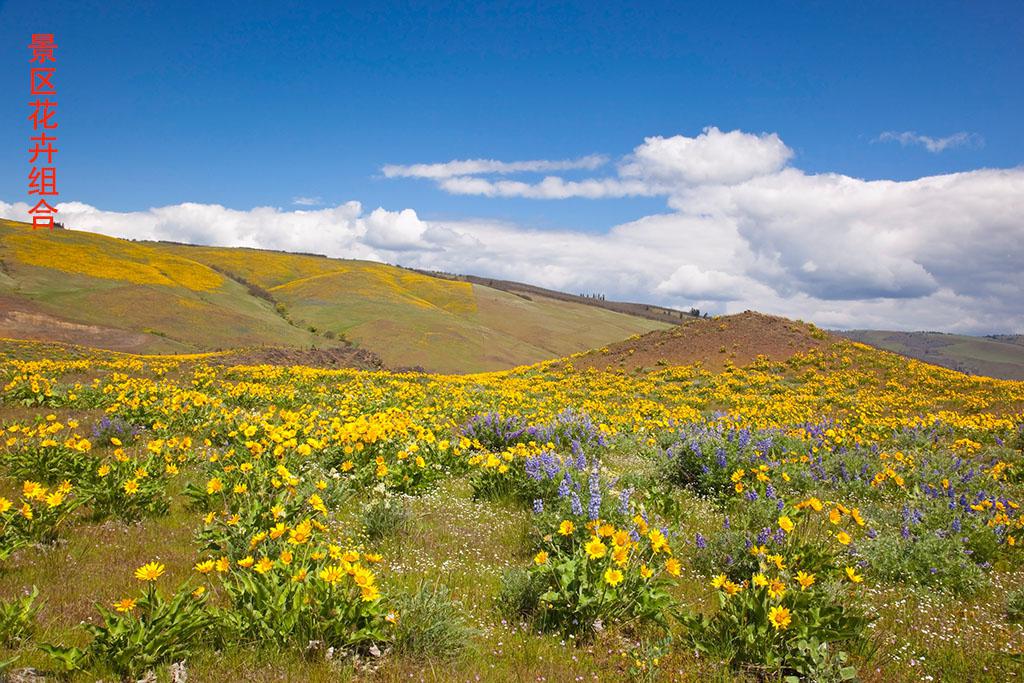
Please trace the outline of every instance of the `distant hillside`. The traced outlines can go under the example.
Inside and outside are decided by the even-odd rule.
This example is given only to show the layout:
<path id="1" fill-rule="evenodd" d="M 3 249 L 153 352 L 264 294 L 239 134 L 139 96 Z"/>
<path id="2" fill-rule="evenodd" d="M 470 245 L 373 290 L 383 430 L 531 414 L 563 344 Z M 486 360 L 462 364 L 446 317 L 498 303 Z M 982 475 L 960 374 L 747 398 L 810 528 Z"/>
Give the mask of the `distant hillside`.
<path id="1" fill-rule="evenodd" d="M 452 280 L 469 282 L 512 293 L 527 299 L 537 296 L 568 302 L 579 303 L 646 318 L 670 324 L 678 324 L 686 319 L 699 316 L 699 311 L 692 309 L 686 312 L 650 304 L 610 301 L 596 296 L 578 295 L 561 292 L 519 282 L 468 275 L 459 275 L 436 271 L 424 271 L 416 270 L 416 272 Z"/>
<path id="2" fill-rule="evenodd" d="M 384 264 L 269 251 L 130 241 L 74 230 L 33 231 L 25 224 L 0 220 L 0 337 L 43 339 L 138 353 L 177 353 L 257 346 L 340 348 L 352 343 L 379 356 L 388 367 L 421 367 L 432 371 L 461 372 L 501 369 L 565 355 L 666 326 L 664 322 L 547 295 L 523 296 L 473 282 L 441 278 Z"/>
<path id="3" fill-rule="evenodd" d="M 1024 338 L 1020 335 L 998 335 L 986 337 L 979 337 L 933 332 L 909 332 L 866 330 L 852 330 L 834 333 L 844 337 L 926 362 L 974 375 L 981 375 L 1005 379 L 1024 380 Z"/>

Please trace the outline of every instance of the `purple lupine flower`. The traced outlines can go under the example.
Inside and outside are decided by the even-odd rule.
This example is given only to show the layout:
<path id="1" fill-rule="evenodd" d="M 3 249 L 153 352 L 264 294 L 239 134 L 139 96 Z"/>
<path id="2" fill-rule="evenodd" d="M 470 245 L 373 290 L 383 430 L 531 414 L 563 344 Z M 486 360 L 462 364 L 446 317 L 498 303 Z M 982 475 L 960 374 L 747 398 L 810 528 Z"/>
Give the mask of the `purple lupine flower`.
<path id="1" fill-rule="evenodd" d="M 619 509 L 621 514 L 628 515 L 630 510 L 630 499 L 633 489 L 631 488 L 626 488 L 621 491 L 619 498 Z"/>
<path id="2" fill-rule="evenodd" d="M 600 516 L 600 509 L 602 497 L 599 475 L 599 471 L 596 463 L 590 473 L 589 484 L 588 516 L 590 520 L 597 520 Z"/>
<path id="3" fill-rule="evenodd" d="M 725 517 L 723 521 L 723 529 L 728 530 L 730 527 L 730 521 L 728 516 L 725 516 Z"/>
<path id="4" fill-rule="evenodd" d="M 571 497 L 571 509 L 573 514 L 577 516 L 581 515 L 583 512 L 582 504 L 578 496 L 574 490 L 570 495 Z"/>
<path id="5" fill-rule="evenodd" d="M 525 459 L 523 467 L 525 472 L 528 477 L 536 481 L 540 481 L 543 477 L 543 474 L 541 470 L 541 461 L 539 457 L 529 457 Z"/>
<path id="6" fill-rule="evenodd" d="M 557 492 L 559 498 L 564 498 L 570 494 L 570 490 L 571 479 L 568 471 L 565 471 Z"/>
<path id="7" fill-rule="evenodd" d="M 702 550 L 707 547 L 707 543 L 705 537 L 699 532 L 695 534 L 695 544 L 698 549 Z"/>
<path id="8" fill-rule="evenodd" d="M 533 510 L 535 514 L 539 514 L 543 513 L 544 507 L 543 499 L 535 499 L 533 502 Z"/>

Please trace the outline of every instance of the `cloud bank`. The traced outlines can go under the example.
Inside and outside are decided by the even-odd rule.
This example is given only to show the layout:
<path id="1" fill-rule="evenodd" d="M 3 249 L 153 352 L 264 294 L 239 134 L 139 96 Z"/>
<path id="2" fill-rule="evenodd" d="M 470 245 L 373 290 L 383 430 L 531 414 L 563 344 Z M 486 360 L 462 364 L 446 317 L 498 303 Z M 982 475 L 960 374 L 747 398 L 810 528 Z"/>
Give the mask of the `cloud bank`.
<path id="1" fill-rule="evenodd" d="M 902 181 L 858 179 L 839 174 L 808 174 L 790 164 L 794 154 L 777 135 L 706 129 L 697 136 L 649 137 L 615 164 L 614 174 L 571 180 L 554 174 L 531 183 L 503 177 L 516 172 L 536 172 L 543 162 L 458 161 L 424 167 L 413 174 L 451 193 L 543 199 L 664 196 L 666 211 L 613 227 L 605 233 L 546 230 L 487 220 L 432 221 L 421 218 L 413 209 L 367 211 L 356 201 L 330 208 L 294 211 L 262 206 L 243 212 L 216 205 L 183 204 L 127 213 L 105 211 L 80 203 L 59 204 L 62 219 L 68 226 L 123 237 L 302 251 L 519 280 L 563 290 L 604 292 L 607 296 L 724 313 L 752 309 L 809 320 L 824 326 L 939 330 L 975 333 L 1024 331 L 1024 168 L 988 169 Z M 22 220 L 28 205 L 0 203 L 0 215 Z"/>

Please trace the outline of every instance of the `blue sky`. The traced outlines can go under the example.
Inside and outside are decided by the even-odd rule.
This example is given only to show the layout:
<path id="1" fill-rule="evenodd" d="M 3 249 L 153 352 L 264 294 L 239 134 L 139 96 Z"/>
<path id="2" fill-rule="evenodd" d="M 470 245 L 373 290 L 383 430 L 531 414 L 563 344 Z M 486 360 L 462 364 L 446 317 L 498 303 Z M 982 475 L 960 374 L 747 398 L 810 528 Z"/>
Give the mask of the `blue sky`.
<path id="1" fill-rule="evenodd" d="M 600 230 L 651 208 L 633 201 L 545 203 L 452 199 L 414 181 L 381 181 L 381 165 L 466 158 L 531 159 L 626 153 L 646 135 L 696 134 L 704 126 L 780 133 L 807 171 L 835 171 L 866 178 L 908 178 L 980 167 L 1009 167 L 1024 162 L 1024 139 L 1019 122 L 1024 103 L 1024 9 L 1019 2 L 835 3 L 831 2 L 739 3 L 723 9 L 716 3 L 643 3 L 644 8 L 595 9 L 595 3 L 500 3 L 478 8 L 372 3 L 6 2 L 0 8 L 0 87 L 9 94 L 27 90 L 26 38 L 35 30 L 58 35 L 62 149 L 59 168 L 64 196 L 115 210 L 136 209 L 185 201 L 214 202 L 237 208 L 286 204 L 299 195 L 393 207 L 414 205 L 423 217 L 472 214 L 532 223 Z M 9 200 L 25 196 L 25 98 L 8 96 L 3 102 L 0 195 Z M 964 130 L 984 136 L 984 147 L 935 153 L 871 141 L 886 130 L 913 130 L 936 138 Z"/>
<path id="2" fill-rule="evenodd" d="M 1024 6 L 1019 2 L 856 2 L 639 3 L 614 7 L 600 3 L 493 3 L 478 5 L 354 3 L 0 2 L 0 89 L 9 94 L 0 105 L 0 201 L 26 202 L 28 41 L 32 32 L 53 32 L 58 40 L 61 201 L 77 201 L 110 212 L 137 212 L 189 202 L 244 211 L 263 205 L 292 211 L 294 197 L 319 198 L 325 208 L 356 200 L 364 211 L 414 209 L 419 220 L 442 226 L 497 222 L 547 234 L 604 235 L 615 225 L 679 210 L 678 191 L 550 199 L 456 193 L 422 178 L 385 178 L 380 170 L 387 164 L 440 163 L 458 159 L 561 160 L 602 153 L 610 160 L 599 176 L 608 176 L 650 136 L 698 136 L 705 127 L 778 135 L 789 151 L 784 164 L 808 175 L 834 173 L 858 179 L 902 181 L 989 168 L 1012 169 L 1024 164 Z M 658 283 L 620 282 L 609 290 L 679 304 L 698 300 L 693 286 L 679 296 L 651 293 Z M 431 263 L 465 271 L 490 266 L 453 257 Z M 573 287 L 604 278 L 595 274 L 590 279 L 549 276 L 544 282 Z M 938 152 L 910 134 L 939 140 L 960 134 Z M 567 181 L 595 176 L 588 168 L 558 173 Z M 515 179 L 532 184 L 548 174 L 525 173 Z M 832 301 L 829 289 L 806 294 Z M 786 296 L 787 286 L 772 282 L 776 295 Z"/>

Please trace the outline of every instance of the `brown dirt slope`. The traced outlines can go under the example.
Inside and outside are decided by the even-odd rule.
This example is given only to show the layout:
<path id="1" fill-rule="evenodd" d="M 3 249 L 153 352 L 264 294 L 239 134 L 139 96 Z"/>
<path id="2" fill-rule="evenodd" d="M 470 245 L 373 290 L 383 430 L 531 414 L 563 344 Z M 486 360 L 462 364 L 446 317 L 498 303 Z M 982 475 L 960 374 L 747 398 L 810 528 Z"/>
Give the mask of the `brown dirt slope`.
<path id="1" fill-rule="evenodd" d="M 655 331 L 604 347 L 573 358 L 569 361 L 578 368 L 615 369 L 626 370 L 695 364 L 699 362 L 709 370 L 722 370 L 727 362 L 741 366 L 751 363 L 761 354 L 772 360 L 784 360 L 796 354 L 831 346 L 837 339 L 813 325 L 784 318 L 747 311 L 739 314 L 709 318 L 694 318 L 668 330 Z"/>
<path id="2" fill-rule="evenodd" d="M 148 335 L 104 326 L 82 324 L 66 321 L 48 314 L 29 300 L 19 300 L 6 296 L 0 296 L 0 337 L 44 341 L 52 341 L 76 344 L 124 352 L 141 352 L 148 349 L 152 338 Z"/>

